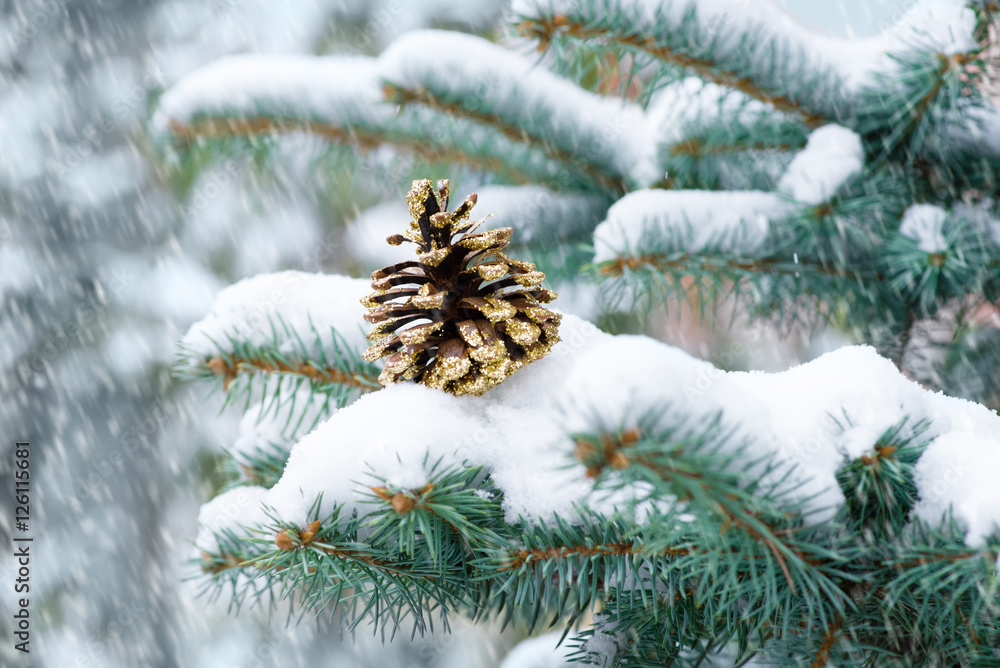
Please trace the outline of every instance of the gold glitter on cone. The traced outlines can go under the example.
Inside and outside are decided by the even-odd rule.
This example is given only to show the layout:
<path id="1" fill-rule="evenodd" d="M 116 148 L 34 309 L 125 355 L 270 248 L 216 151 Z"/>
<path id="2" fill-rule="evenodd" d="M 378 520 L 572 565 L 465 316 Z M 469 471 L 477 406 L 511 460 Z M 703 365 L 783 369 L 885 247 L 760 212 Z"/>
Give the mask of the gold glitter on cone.
<path id="1" fill-rule="evenodd" d="M 540 286 L 545 276 L 531 263 L 508 258 L 503 252 L 513 233 L 512 227 L 475 232 L 481 221 L 469 220 L 477 199 L 473 193 L 454 211 L 448 212 L 448 181 L 436 192 L 430 180 L 416 180 L 406 198 L 412 220 L 408 229 L 387 239 L 391 246 L 413 241 L 417 246 L 416 259 L 397 263 L 372 273 L 373 293 L 362 299 L 367 321 L 376 325 L 367 336 L 374 343 L 363 355 L 365 360 L 387 359 L 379 380 L 383 385 L 408 379 L 455 394 L 482 394 L 525 365 L 547 355 L 558 340 L 559 315 L 539 305 L 553 301 L 557 294 Z"/>

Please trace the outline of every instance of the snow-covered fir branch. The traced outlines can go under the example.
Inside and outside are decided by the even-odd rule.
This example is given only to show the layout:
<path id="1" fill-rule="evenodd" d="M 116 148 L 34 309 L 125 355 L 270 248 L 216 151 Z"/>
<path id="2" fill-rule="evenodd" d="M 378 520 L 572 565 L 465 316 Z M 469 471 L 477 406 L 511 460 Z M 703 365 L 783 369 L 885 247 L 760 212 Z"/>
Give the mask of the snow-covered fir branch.
<path id="1" fill-rule="evenodd" d="M 851 666 L 888 657 L 911 665 L 996 662 L 1000 534 L 1000 418 L 994 410 L 1000 290 L 1000 217 L 995 210 L 998 118 L 986 90 L 990 21 L 979 4 L 921 2 L 881 35 L 859 41 L 806 34 L 772 5 L 761 8 L 720 1 L 557 0 L 515 2 L 513 32 L 498 41 L 446 31 L 418 31 L 398 39 L 377 56 L 241 57 L 209 65 L 164 93 L 151 125 L 168 159 L 217 155 L 292 132 L 349 148 L 348 171 L 386 175 L 376 196 L 360 187 L 359 212 L 346 228 L 346 265 L 372 279 L 288 272 L 251 278 L 228 289 L 183 340 L 182 370 L 220 386 L 249 410 L 232 453 L 236 472 L 225 492 L 203 508 L 196 560 L 215 592 L 230 589 L 236 603 L 281 595 L 312 611 L 336 612 L 345 624 L 410 625 L 421 632 L 450 614 L 567 631 L 569 660 L 598 665 L 696 665 L 707 657 Z M 710 324 L 727 304 L 740 308 L 744 319 L 827 328 L 855 341 L 782 372 L 726 371 L 648 336 L 608 333 L 629 318 L 654 336 L 656 316 L 690 307 Z M 465 191 L 454 198 L 448 184 L 410 178 L 453 174 Z M 544 52 L 538 60 L 523 56 L 524 36 Z"/>

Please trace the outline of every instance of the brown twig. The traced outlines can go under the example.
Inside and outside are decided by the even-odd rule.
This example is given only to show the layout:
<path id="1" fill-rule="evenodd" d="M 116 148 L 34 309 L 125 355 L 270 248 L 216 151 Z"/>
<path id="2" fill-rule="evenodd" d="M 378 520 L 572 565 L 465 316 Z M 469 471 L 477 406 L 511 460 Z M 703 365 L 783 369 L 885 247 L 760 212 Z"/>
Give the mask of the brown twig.
<path id="1" fill-rule="evenodd" d="M 811 668 L 822 668 L 827 662 L 831 650 L 841 629 L 842 621 L 842 616 L 838 613 L 828 628 L 824 636 L 824 640 L 814 660 L 811 665 Z"/>
<path id="2" fill-rule="evenodd" d="M 326 140 L 355 145 L 362 150 L 369 150 L 388 144 L 414 153 L 428 162 L 445 162 L 466 165 L 470 167 L 503 174 L 513 182 L 519 184 L 531 184 L 538 180 L 513 169 L 497 157 L 477 156 L 431 144 L 419 139 L 358 128 L 347 128 L 329 123 L 291 118 L 252 117 L 248 118 L 206 118 L 190 123 L 184 123 L 171 118 L 169 125 L 171 133 L 179 139 L 187 141 L 203 138 L 236 137 L 247 137 L 301 132 L 316 135 Z"/>
<path id="3" fill-rule="evenodd" d="M 282 373 L 303 376 L 309 379 L 325 383 L 337 383 L 360 389 L 365 392 L 374 390 L 380 386 L 376 378 L 362 373 L 349 374 L 339 369 L 329 367 L 325 368 L 317 367 L 308 362 L 287 363 L 282 361 L 273 361 L 257 358 L 235 359 L 231 357 L 216 356 L 205 362 L 205 366 L 215 375 L 223 377 L 224 389 L 228 389 L 239 373 Z"/>
<path id="4" fill-rule="evenodd" d="M 511 559 L 497 570 L 502 571 L 513 570 L 519 568 L 530 560 L 541 560 L 566 558 L 576 556 L 593 556 L 612 555 L 619 556 L 640 554 L 641 546 L 631 543 L 608 543 L 604 544 L 567 546 L 522 550 L 511 555 Z M 686 548 L 666 548 L 657 552 L 657 556 L 685 556 L 691 552 Z"/>
<path id="5" fill-rule="evenodd" d="M 648 254 L 634 257 L 621 257 L 602 263 L 599 267 L 600 273 L 615 276 L 621 275 L 625 269 L 635 270 L 643 266 L 649 266 L 660 270 L 669 269 L 688 269 L 694 262 L 695 268 L 702 271 L 726 268 L 752 273 L 792 275 L 810 271 L 830 276 L 847 277 L 852 273 L 843 269 L 824 265 L 800 258 L 798 263 L 791 266 L 781 266 L 786 260 L 779 258 L 767 258 L 743 261 L 730 259 L 716 259 L 685 254 L 669 260 L 660 255 Z M 872 280 L 882 280 L 881 275 L 875 275 Z"/>
<path id="6" fill-rule="evenodd" d="M 774 144 L 769 144 L 765 142 L 735 142 L 727 144 L 712 144 L 706 145 L 700 138 L 689 138 L 671 145 L 669 153 L 674 156 L 683 155 L 698 157 L 706 155 L 718 155 L 748 151 L 772 149 L 782 151 L 789 151 L 799 147 L 788 143 Z"/>

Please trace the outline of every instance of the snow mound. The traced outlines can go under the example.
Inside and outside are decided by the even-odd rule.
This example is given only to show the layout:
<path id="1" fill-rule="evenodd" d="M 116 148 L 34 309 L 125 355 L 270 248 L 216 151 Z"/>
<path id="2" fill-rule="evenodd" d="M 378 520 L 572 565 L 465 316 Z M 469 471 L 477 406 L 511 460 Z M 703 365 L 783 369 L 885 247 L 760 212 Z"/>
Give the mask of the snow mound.
<path id="1" fill-rule="evenodd" d="M 323 497 L 322 514 L 343 503 L 347 512 L 368 508 L 361 503 L 375 475 L 400 488 L 417 488 L 426 483 L 432 464 L 485 466 L 503 492 L 507 520 L 548 521 L 556 515 L 572 520 L 578 516 L 573 503 L 581 502 L 602 513 L 623 507 L 646 490 L 596 495 L 579 467 L 568 466 L 574 448 L 573 433 L 630 426 L 653 415 L 665 426 L 681 422 L 696 428 L 717 414 L 749 439 L 748 458 L 772 454 L 784 468 L 793 467 L 801 485 L 795 490 L 812 522 L 830 517 L 844 501 L 834 475 L 844 462 L 869 452 L 883 431 L 905 418 L 930 421 L 930 443 L 917 467 L 916 482 L 920 496 L 915 515 L 936 524 L 950 508 L 973 546 L 1000 525 L 1000 488 L 993 483 L 1000 466 L 1000 417 L 979 404 L 926 391 L 899 373 L 892 363 L 867 346 L 846 347 L 781 373 L 725 372 L 672 347 L 641 336 L 607 335 L 582 319 L 566 315 L 561 329 L 563 338 L 550 355 L 524 369 L 482 397 L 454 396 L 416 384 L 396 384 L 366 396 L 336 413 L 295 445 L 281 480 L 259 500 L 275 510 L 280 518 L 301 525 L 307 524 L 307 511 L 320 493 Z"/>
<path id="2" fill-rule="evenodd" d="M 268 491 L 264 488 L 251 486 L 241 486 L 222 493 L 201 507 L 198 517 L 199 531 L 195 541 L 195 547 L 211 554 L 219 554 L 221 551 L 216 534 L 231 531 L 238 537 L 249 537 L 253 534 L 248 530 L 269 522 L 262 504 Z"/>
<path id="3" fill-rule="evenodd" d="M 861 173 L 864 159 L 864 150 L 860 136 L 848 129 L 838 125 L 830 124 L 813 131 L 809 137 L 806 147 L 795 156 L 778 185 L 779 191 L 802 203 L 819 204 L 829 199 L 849 179 Z"/>
<path id="4" fill-rule="evenodd" d="M 899 230 L 900 234 L 910 238 L 918 243 L 919 249 L 927 253 L 935 253 L 947 250 L 947 244 L 943 232 L 943 225 L 948 215 L 946 211 L 938 206 L 926 204 L 916 204 L 908 207 L 904 213 Z"/>
<path id="5" fill-rule="evenodd" d="M 271 115 L 307 120 L 339 118 L 354 122 L 375 122 L 392 114 L 392 109 L 381 104 L 382 96 L 378 83 L 374 58 L 341 56 L 321 57 L 270 54 L 264 55 L 247 54 L 222 58 L 183 78 L 161 97 L 152 125 L 159 130 L 166 130 L 171 122 L 187 123 L 205 114 L 241 117 L 260 109 L 268 109 Z"/>
<path id="6" fill-rule="evenodd" d="M 776 194 L 757 191 L 645 190 L 627 194 L 609 209 L 606 219 L 594 232 L 595 262 L 609 261 L 628 253 L 643 253 L 643 243 L 647 234 L 670 239 L 690 252 L 696 252 L 713 243 L 734 251 L 751 252 L 763 243 L 771 220 L 785 216 L 791 206 Z"/>
<path id="7" fill-rule="evenodd" d="M 284 271 L 245 279 L 228 287 L 220 292 L 208 316 L 193 325 L 181 341 L 181 346 L 192 355 L 212 355 L 233 350 L 229 336 L 236 336 L 242 341 L 258 346 L 269 344 L 277 337 L 278 349 L 285 354 L 300 351 L 303 343 L 309 355 L 319 355 L 315 332 L 328 342 L 331 328 L 337 332 L 348 346 L 359 353 L 368 347 L 362 317 L 364 310 L 360 303 L 361 298 L 371 292 L 370 281 L 337 275 L 317 274 L 296 271 Z"/>
<path id="8" fill-rule="evenodd" d="M 499 668 L 568 668 L 573 665 L 565 658 L 568 651 L 564 646 L 560 648 L 559 643 L 563 635 L 563 631 L 557 631 L 529 638 L 522 641 L 509 652 Z"/>

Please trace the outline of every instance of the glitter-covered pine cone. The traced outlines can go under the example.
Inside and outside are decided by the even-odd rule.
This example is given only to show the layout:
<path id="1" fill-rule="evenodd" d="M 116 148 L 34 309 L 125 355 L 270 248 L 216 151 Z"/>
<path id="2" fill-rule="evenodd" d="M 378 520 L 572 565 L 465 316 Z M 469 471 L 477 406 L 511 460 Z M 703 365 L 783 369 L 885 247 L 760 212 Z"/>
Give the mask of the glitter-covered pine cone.
<path id="1" fill-rule="evenodd" d="M 407 199 L 413 220 L 405 233 L 386 239 L 393 246 L 408 241 L 417 244 L 417 259 L 397 263 L 371 274 L 374 292 L 361 301 L 369 309 L 364 318 L 377 326 L 367 335 L 373 344 L 362 356 L 370 362 L 386 356 L 385 368 L 379 379 L 383 385 L 407 379 L 456 394 L 482 394 L 522 367 L 546 355 L 557 341 L 560 315 L 539 305 L 554 300 L 556 293 L 540 286 L 545 276 L 532 264 L 509 258 L 502 252 L 509 242 L 513 228 L 502 228 L 476 233 L 480 222 L 469 220 L 477 195 L 471 194 L 454 212 L 448 212 L 448 181 L 437 194 L 430 180 L 415 181 Z"/>

